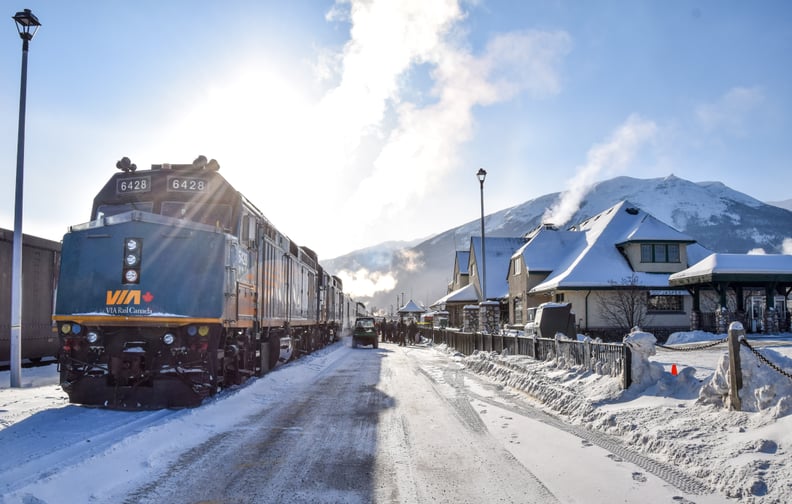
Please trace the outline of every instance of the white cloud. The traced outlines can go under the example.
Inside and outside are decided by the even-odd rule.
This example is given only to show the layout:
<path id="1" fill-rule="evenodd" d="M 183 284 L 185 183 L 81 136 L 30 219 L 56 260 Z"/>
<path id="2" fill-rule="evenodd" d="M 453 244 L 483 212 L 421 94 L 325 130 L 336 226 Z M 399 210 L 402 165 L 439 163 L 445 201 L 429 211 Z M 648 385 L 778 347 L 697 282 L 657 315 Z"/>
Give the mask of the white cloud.
<path id="1" fill-rule="evenodd" d="M 737 135 L 743 135 L 747 130 L 746 121 L 752 112 L 759 108 L 764 101 L 764 92 L 758 87 L 736 87 L 731 89 L 713 103 L 701 104 L 695 109 L 696 117 L 706 130 L 722 129 Z"/>
<path id="2" fill-rule="evenodd" d="M 433 95 L 437 101 L 422 107 L 412 103 L 402 103 L 396 108 L 397 126 L 387 134 L 384 146 L 375 160 L 373 170 L 361 182 L 349 205 L 360 205 L 363 201 L 363 208 L 378 208 L 382 213 L 369 215 L 369 222 L 376 222 L 381 215 L 396 219 L 413 199 L 424 197 L 431 188 L 439 186 L 443 178 L 458 165 L 457 155 L 461 146 L 471 138 L 474 121 L 474 107 L 506 101 L 518 93 L 528 90 L 536 94 L 556 93 L 560 87 L 557 67 L 561 58 L 570 49 L 569 37 L 564 33 L 525 32 L 501 35 L 492 40 L 481 56 L 475 56 L 466 49 L 437 39 L 436 47 L 415 62 L 423 61 L 434 65 L 431 75 L 434 80 Z"/>
<path id="3" fill-rule="evenodd" d="M 340 51 L 319 48 L 314 63 L 305 67 L 306 82 L 291 81 L 300 71 L 280 65 L 277 59 L 262 53 L 242 54 L 236 64 L 228 63 L 229 71 L 214 75 L 194 98 L 193 109 L 173 114 L 163 111 L 163 117 L 177 117 L 160 123 L 158 132 L 149 132 L 155 143 L 135 158 L 169 162 L 190 161 L 200 153 L 220 161 L 223 175 L 253 201 L 278 228 L 298 242 L 318 249 L 320 257 L 332 257 L 327 248 L 348 249 L 367 245 L 366 240 L 381 239 L 383 226 L 398 234 L 409 233 L 409 221 L 420 218 L 407 212 L 415 201 L 424 199 L 430 188 L 438 187 L 458 164 L 459 147 L 473 137 L 474 107 L 503 102 L 524 91 L 536 96 L 557 93 L 562 85 L 558 67 L 572 44 L 566 32 L 520 32 L 495 35 L 478 55 L 473 53 L 460 26 L 466 15 L 457 0 L 409 0 L 393 2 L 339 0 L 327 14 L 328 21 L 349 23 L 349 38 Z M 412 74 L 428 71 L 429 89 L 413 90 Z M 332 86 L 321 95 L 314 95 L 317 75 Z M 349 225 L 343 246 L 337 241 L 338 224 Z M 319 212 L 305 213 L 320 201 L 324 203 Z"/>
<path id="4" fill-rule="evenodd" d="M 361 268 L 355 271 L 347 270 L 342 270 L 336 273 L 343 283 L 345 293 L 347 293 L 356 298 L 363 297 L 370 297 L 374 295 L 378 292 L 386 292 L 394 289 L 397 282 L 395 277 L 389 272 L 372 272 L 365 268 Z"/>
<path id="5" fill-rule="evenodd" d="M 401 268 L 405 271 L 416 271 L 423 267 L 423 253 L 407 249 L 402 249 L 394 252 L 394 260 L 400 264 Z"/>
<path id="6" fill-rule="evenodd" d="M 783 240 L 782 245 L 782 254 L 788 255 L 792 255 L 792 238 L 787 238 Z"/>

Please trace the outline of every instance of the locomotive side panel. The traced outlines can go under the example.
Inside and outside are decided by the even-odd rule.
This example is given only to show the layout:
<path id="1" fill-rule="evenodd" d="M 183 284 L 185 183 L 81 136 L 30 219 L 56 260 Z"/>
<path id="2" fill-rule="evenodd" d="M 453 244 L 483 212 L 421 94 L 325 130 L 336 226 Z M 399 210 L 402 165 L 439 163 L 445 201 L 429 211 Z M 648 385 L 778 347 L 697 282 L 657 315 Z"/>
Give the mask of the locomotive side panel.
<path id="1" fill-rule="evenodd" d="M 282 247 L 277 246 L 274 241 L 267 239 L 263 241 L 262 252 L 262 262 L 260 280 L 261 302 L 261 314 L 262 324 L 266 327 L 282 327 L 288 318 L 287 307 L 286 279 L 285 252 Z"/>

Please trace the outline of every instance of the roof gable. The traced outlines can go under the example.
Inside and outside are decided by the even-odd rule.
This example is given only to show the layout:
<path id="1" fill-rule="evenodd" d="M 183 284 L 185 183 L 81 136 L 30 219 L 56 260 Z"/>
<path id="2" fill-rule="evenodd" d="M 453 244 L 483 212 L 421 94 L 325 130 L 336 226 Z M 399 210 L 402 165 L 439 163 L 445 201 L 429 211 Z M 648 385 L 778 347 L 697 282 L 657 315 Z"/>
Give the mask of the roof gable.
<path id="1" fill-rule="evenodd" d="M 488 299 L 496 299 L 508 296 L 508 272 L 511 258 L 515 251 L 525 243 L 525 237 L 485 237 L 486 273 L 486 294 Z M 481 237 L 471 236 L 471 242 L 470 246 L 471 260 L 482 257 L 481 244 Z M 477 271 L 476 273 L 480 281 L 482 271 Z M 477 268 L 480 268 L 477 261 Z"/>
<path id="2" fill-rule="evenodd" d="M 423 307 L 419 306 L 416 302 L 410 299 L 404 306 L 398 309 L 398 313 L 422 313 L 426 311 Z"/>
<path id="3" fill-rule="evenodd" d="M 625 210 L 628 214 L 632 211 L 638 212 L 642 216 L 640 220 L 630 225 L 626 226 L 624 239 L 616 244 L 621 244 L 631 242 L 666 242 L 693 243 L 696 241 L 689 236 L 660 221 L 651 215 L 632 207 L 626 207 Z"/>
<path id="4" fill-rule="evenodd" d="M 466 304 L 478 301 L 478 296 L 473 284 L 469 284 L 447 294 L 443 297 L 432 303 L 431 307 L 444 306 L 449 303 L 464 303 Z"/>
<path id="5" fill-rule="evenodd" d="M 686 243 L 694 244 L 695 240 L 665 224 L 625 200 L 569 229 L 584 236 L 568 249 L 568 253 L 559 259 L 557 267 L 553 271 L 543 282 L 531 289 L 532 293 L 562 288 L 608 288 L 634 276 L 637 283 L 647 287 L 668 287 L 668 273 L 657 273 L 635 272 L 622 254 L 617 245 L 644 240 Z"/>
<path id="6" fill-rule="evenodd" d="M 465 275 L 469 274 L 469 258 L 470 254 L 469 250 L 461 251 L 456 251 L 456 255 L 455 260 L 457 269 L 459 273 Z"/>
<path id="7" fill-rule="evenodd" d="M 529 273 L 534 272 L 550 272 L 557 268 L 561 260 L 572 250 L 580 248 L 581 244 L 584 239 L 583 233 L 574 231 L 562 230 L 549 226 L 542 226 L 526 235 L 527 242 L 517 250 L 513 257 L 518 257 L 522 256 L 526 269 Z"/>

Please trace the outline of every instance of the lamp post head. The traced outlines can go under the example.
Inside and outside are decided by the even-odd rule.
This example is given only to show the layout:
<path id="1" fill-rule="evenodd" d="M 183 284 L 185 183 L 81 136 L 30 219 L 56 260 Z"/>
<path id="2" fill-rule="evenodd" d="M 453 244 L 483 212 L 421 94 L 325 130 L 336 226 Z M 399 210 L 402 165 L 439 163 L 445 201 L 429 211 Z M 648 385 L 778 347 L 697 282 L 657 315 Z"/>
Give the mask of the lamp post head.
<path id="1" fill-rule="evenodd" d="M 481 184 L 483 185 L 485 179 L 487 174 L 486 170 L 482 168 L 480 168 L 476 174 L 477 177 Z"/>
<path id="2" fill-rule="evenodd" d="M 32 39 L 37 31 L 41 24 L 36 16 L 32 13 L 30 9 L 24 9 L 24 10 L 16 13 L 13 17 L 17 27 L 20 36 L 23 40 L 28 41 Z"/>

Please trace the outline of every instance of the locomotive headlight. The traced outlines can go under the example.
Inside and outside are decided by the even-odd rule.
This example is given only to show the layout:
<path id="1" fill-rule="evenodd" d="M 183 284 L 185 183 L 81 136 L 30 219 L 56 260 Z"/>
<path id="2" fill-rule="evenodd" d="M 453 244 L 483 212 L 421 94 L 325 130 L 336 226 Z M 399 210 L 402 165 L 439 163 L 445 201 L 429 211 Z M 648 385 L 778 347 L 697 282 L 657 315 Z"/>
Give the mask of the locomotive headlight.
<path id="1" fill-rule="evenodd" d="M 171 333 L 165 333 L 162 338 L 162 342 L 167 345 L 172 345 L 175 340 L 175 336 Z"/>
<path id="2" fill-rule="evenodd" d="M 123 271 L 121 280 L 123 284 L 137 284 L 140 282 L 141 270 L 143 239 L 134 237 L 127 237 L 124 239 L 123 262 L 122 267 Z"/>
<path id="3" fill-rule="evenodd" d="M 67 323 L 63 323 L 61 327 L 61 330 L 63 334 L 69 334 L 71 331 L 71 324 Z"/>
<path id="4" fill-rule="evenodd" d="M 124 276 L 128 284 L 129 283 L 137 283 L 138 279 L 138 273 L 136 270 L 128 269 L 130 270 L 126 270 Z"/>
<path id="5" fill-rule="evenodd" d="M 191 325 L 187 327 L 187 332 L 189 336 L 194 336 L 197 334 L 198 330 L 197 326 Z"/>
<path id="6" fill-rule="evenodd" d="M 200 336 L 205 337 L 209 332 L 209 327 L 205 325 L 203 325 L 198 328 L 198 332 Z"/>
<path id="7" fill-rule="evenodd" d="M 89 344 L 94 344 L 98 341 L 99 337 L 98 333 L 94 331 L 89 331 L 86 336 L 86 340 L 87 340 Z"/>
<path id="8" fill-rule="evenodd" d="M 78 335 L 81 331 L 82 329 L 80 325 L 75 323 L 75 324 L 72 325 L 71 330 L 73 334 Z"/>

